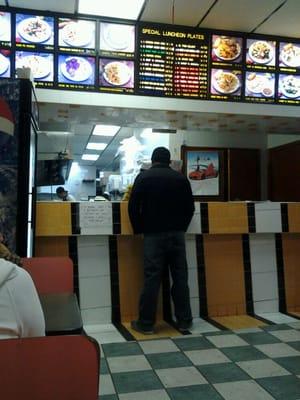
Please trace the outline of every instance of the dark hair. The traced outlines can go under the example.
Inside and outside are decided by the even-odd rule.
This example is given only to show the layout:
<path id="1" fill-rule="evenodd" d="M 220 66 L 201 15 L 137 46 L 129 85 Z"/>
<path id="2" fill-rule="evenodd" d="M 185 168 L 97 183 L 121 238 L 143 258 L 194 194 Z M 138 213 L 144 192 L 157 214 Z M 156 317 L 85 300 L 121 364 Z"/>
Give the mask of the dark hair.
<path id="1" fill-rule="evenodd" d="M 153 152 L 151 158 L 152 163 L 158 162 L 156 163 L 170 164 L 170 153 L 168 149 L 164 147 L 157 147 Z"/>
<path id="2" fill-rule="evenodd" d="M 61 186 L 57 188 L 56 191 L 57 194 L 61 194 L 65 192 L 65 191 L 64 187 L 61 187 Z"/>

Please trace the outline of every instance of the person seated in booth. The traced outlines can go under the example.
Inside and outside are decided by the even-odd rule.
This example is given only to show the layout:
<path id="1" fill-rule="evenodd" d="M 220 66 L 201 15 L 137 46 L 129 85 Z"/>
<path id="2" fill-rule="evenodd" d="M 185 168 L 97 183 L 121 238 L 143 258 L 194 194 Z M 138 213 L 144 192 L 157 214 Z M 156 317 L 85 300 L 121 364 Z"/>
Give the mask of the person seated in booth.
<path id="1" fill-rule="evenodd" d="M 76 201 L 74 196 L 68 193 L 68 191 L 64 189 L 65 188 L 61 186 L 56 189 L 56 193 L 58 197 L 61 201 Z"/>
<path id="2" fill-rule="evenodd" d="M 39 298 L 35 287 L 31 277 L 26 270 L 7 260 L 0 258 L 0 339 L 35 337 L 45 336 L 45 321 Z"/>
<path id="3" fill-rule="evenodd" d="M 21 259 L 18 255 L 10 251 L 8 247 L 6 246 L 3 234 L 0 231 L 0 258 L 4 258 L 6 260 L 16 264 L 20 266 L 22 266 Z"/>

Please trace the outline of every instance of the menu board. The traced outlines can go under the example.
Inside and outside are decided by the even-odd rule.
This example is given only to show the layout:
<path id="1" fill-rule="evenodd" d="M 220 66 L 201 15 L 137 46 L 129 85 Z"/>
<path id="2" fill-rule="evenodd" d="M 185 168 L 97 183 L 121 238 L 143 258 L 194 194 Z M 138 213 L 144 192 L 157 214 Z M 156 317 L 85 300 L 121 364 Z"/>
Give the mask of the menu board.
<path id="1" fill-rule="evenodd" d="M 65 18 L 58 18 L 58 44 L 60 53 L 64 51 L 75 54 L 95 54 L 95 39 L 96 21 L 90 20 L 77 19 Z"/>
<path id="2" fill-rule="evenodd" d="M 116 23 L 100 22 L 100 38 L 99 43 L 100 55 L 104 57 L 130 58 L 134 58 L 135 46 L 135 25 L 118 24 Z"/>
<path id="3" fill-rule="evenodd" d="M 7 78 L 11 77 L 11 53 L 12 53 L 10 49 L 0 49 L 0 78 Z"/>
<path id="4" fill-rule="evenodd" d="M 15 58 L 15 64 L 16 68 L 30 68 L 32 72 L 34 80 L 37 82 L 37 86 L 44 87 L 49 87 L 53 86 L 53 79 L 54 81 L 53 72 L 54 56 L 50 53 L 44 53 L 24 51 L 16 51 Z"/>
<path id="5" fill-rule="evenodd" d="M 67 54 L 60 54 L 58 57 L 58 87 L 63 88 L 70 89 L 77 89 L 90 90 L 95 88 L 95 57 L 90 56 L 88 57 L 78 56 Z"/>
<path id="6" fill-rule="evenodd" d="M 16 16 L 15 39 L 16 47 L 19 48 L 35 49 L 39 50 L 41 49 L 50 50 L 54 50 L 54 17 L 48 16 L 44 16 L 28 14 L 21 14 L 17 13 Z"/>
<path id="7" fill-rule="evenodd" d="M 143 95 L 152 95 L 206 99 L 208 91 L 208 35 L 187 29 L 170 26 L 164 27 L 156 25 L 149 25 L 145 24 L 140 26 L 138 32 L 138 66 L 136 92 Z"/>
<path id="8" fill-rule="evenodd" d="M 11 13 L 9 12 L 0 11 L 0 46 L 3 47 L 10 46 L 11 44 Z"/>
<path id="9" fill-rule="evenodd" d="M 31 69 L 37 87 L 100 92 L 187 99 L 272 104 L 300 105 L 300 39 L 293 38 L 196 28 L 145 22 L 132 23 L 125 21 L 93 16 L 83 16 L 26 10 L 0 7 L 0 79 L 15 76 L 16 69 L 25 67 Z"/>

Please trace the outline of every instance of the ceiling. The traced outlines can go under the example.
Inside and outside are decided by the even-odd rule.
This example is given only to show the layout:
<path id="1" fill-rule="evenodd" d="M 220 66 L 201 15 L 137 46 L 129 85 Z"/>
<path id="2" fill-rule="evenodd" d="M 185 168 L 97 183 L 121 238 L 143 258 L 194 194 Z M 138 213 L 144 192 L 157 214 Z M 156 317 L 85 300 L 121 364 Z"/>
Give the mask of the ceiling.
<path id="1" fill-rule="evenodd" d="M 232 134 L 236 132 L 252 132 L 300 134 L 300 118 L 292 118 L 261 116 L 207 113 L 192 113 L 171 111 L 135 110 L 123 108 L 97 107 L 43 103 L 40 107 L 40 122 L 42 131 L 68 131 L 69 135 L 60 135 L 45 133 L 40 134 L 39 144 L 41 151 L 61 151 L 66 147 L 70 147 L 75 159 L 79 159 L 85 147 L 94 124 L 100 120 L 105 124 L 113 124 L 123 126 L 119 133 L 102 153 L 97 163 L 100 169 L 110 165 L 115 155 L 120 139 L 131 136 L 134 129 L 139 129 L 165 126 L 189 130 L 207 130 Z M 300 0 L 171 0 L 145 0 L 145 4 L 139 19 L 143 21 L 182 25 L 203 28 L 221 29 L 283 36 L 300 37 Z M 64 13 L 76 13 L 77 7 L 77 0 L 53 0 L 46 5 L 40 0 L 0 0 L 0 5 L 40 10 L 54 11 Z"/>

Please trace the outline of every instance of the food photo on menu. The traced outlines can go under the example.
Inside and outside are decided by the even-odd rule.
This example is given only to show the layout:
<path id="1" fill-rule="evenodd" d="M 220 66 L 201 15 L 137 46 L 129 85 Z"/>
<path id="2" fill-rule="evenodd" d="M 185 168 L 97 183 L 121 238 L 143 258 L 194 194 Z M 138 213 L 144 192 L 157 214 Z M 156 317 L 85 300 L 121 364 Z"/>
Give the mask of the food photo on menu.
<path id="1" fill-rule="evenodd" d="M 300 43 L 297 44 L 293 43 L 282 43 L 281 41 L 280 45 L 279 56 L 279 65 L 281 66 L 295 68 L 300 68 Z"/>
<path id="2" fill-rule="evenodd" d="M 58 25 L 58 34 L 59 46 L 64 47 L 80 48 L 84 48 L 95 49 L 95 32 L 96 22 L 87 20 L 75 19 L 59 18 Z"/>
<path id="3" fill-rule="evenodd" d="M 262 65 L 275 66 L 276 56 L 276 43 L 273 41 L 267 41 L 259 39 L 247 39 L 247 52 L 246 63 L 249 65 Z"/>
<path id="4" fill-rule="evenodd" d="M 132 25 L 119 24 L 111 23 L 106 23 L 102 22 L 100 25 L 100 51 L 117 52 L 134 53 L 135 49 L 135 27 Z"/>
<path id="5" fill-rule="evenodd" d="M 289 99 L 295 99 L 299 100 L 300 98 L 300 75 L 292 75 L 280 74 L 279 77 L 278 94 L 278 98 Z"/>
<path id="6" fill-rule="evenodd" d="M 275 92 L 275 75 L 270 73 L 251 72 L 247 72 L 246 75 L 245 91 L 245 95 L 248 96 L 262 98 L 274 98 Z"/>
<path id="7" fill-rule="evenodd" d="M 243 40 L 242 38 L 234 37 L 219 35 L 212 35 L 212 61 L 226 61 L 236 63 L 242 62 L 242 44 Z"/>
<path id="8" fill-rule="evenodd" d="M 52 17 L 40 16 L 24 14 L 16 14 L 16 43 L 28 43 L 48 45 L 54 45 L 54 18 Z"/>
<path id="9" fill-rule="evenodd" d="M 211 74 L 211 94 L 228 95 L 236 95 L 241 96 L 242 78 L 242 72 L 233 70 L 216 69 L 212 69 Z"/>
<path id="10" fill-rule="evenodd" d="M 54 58 L 53 54 L 48 53 L 44 53 L 23 51 L 16 51 L 15 60 L 15 64 L 16 68 L 30 68 L 32 72 L 33 77 L 35 80 L 49 82 L 53 82 L 53 68 Z"/>
<path id="11" fill-rule="evenodd" d="M 100 86 L 109 87 L 113 87 L 134 88 L 134 62 L 126 60 L 117 60 L 100 58 L 99 65 L 100 82 Z"/>
<path id="12" fill-rule="evenodd" d="M 85 85 L 95 85 L 95 57 L 83 57 L 72 55 L 59 55 L 58 60 L 58 82 L 61 83 L 84 84 Z"/>
<path id="13" fill-rule="evenodd" d="M 11 57 L 10 59 L 11 54 L 11 50 L 5 49 L 0 49 L 0 78 L 7 78 L 11 76 Z"/>
<path id="14" fill-rule="evenodd" d="M 0 11 L 0 41 L 3 42 L 11 42 L 11 14 L 7 12 Z"/>

